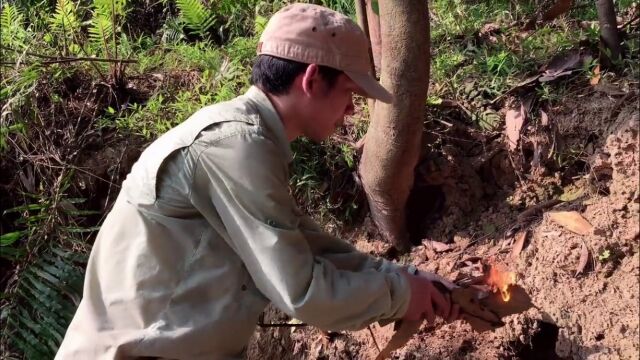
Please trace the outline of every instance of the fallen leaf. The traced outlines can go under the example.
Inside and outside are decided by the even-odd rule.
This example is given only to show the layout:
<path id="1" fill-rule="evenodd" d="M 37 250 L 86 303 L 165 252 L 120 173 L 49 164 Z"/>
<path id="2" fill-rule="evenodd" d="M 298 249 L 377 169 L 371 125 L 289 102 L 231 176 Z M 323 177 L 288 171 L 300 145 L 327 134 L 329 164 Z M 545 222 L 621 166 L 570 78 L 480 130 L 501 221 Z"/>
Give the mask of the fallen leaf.
<path id="1" fill-rule="evenodd" d="M 554 212 L 549 212 L 549 216 L 551 220 L 571 231 L 577 234 L 582 235 L 588 235 L 593 230 L 593 226 L 576 211 L 556 211 Z"/>
<path id="2" fill-rule="evenodd" d="M 432 251 L 439 252 L 443 252 L 448 251 L 452 249 L 452 246 L 449 244 L 447 244 L 440 242 L 432 240 L 423 240 L 423 244 L 427 247 L 428 247 L 434 250 Z"/>
<path id="3" fill-rule="evenodd" d="M 459 261 L 458 265 L 462 266 L 463 265 L 470 266 L 474 266 L 478 264 L 482 265 L 482 262 L 483 258 L 479 256 L 467 256 Z"/>
<path id="4" fill-rule="evenodd" d="M 563 72 L 568 70 L 572 70 L 578 67 L 583 57 L 582 53 L 580 49 L 572 49 L 554 56 L 545 67 L 545 71 L 549 73 L 558 73 Z"/>
<path id="5" fill-rule="evenodd" d="M 551 21 L 570 10 L 573 5 L 574 1 L 572 0 L 558 0 L 543 14 L 542 19 L 544 21 Z"/>
<path id="6" fill-rule="evenodd" d="M 583 188 L 577 187 L 572 187 L 574 188 L 565 189 L 565 192 L 558 198 L 564 202 L 568 202 L 573 201 L 579 198 L 585 194 L 585 190 Z"/>
<path id="7" fill-rule="evenodd" d="M 516 239 L 512 249 L 511 255 L 511 259 L 515 261 L 517 261 L 522 250 L 527 236 L 528 232 L 529 231 L 525 230 L 517 233 L 515 237 Z"/>
<path id="8" fill-rule="evenodd" d="M 390 356 L 392 352 L 404 346 L 419 329 L 423 321 L 424 320 L 420 320 L 412 321 L 403 320 L 396 323 L 396 330 L 387 344 L 384 349 L 380 352 L 376 358 L 376 360 L 381 360 L 385 359 Z"/>
<path id="9" fill-rule="evenodd" d="M 521 130 L 524 124 L 525 118 L 524 108 L 521 104 L 520 109 L 509 109 L 506 114 L 505 121 L 506 121 L 505 128 L 505 133 L 507 137 L 508 141 L 509 149 L 512 151 L 516 149 L 519 141 L 520 135 Z"/>
<path id="10" fill-rule="evenodd" d="M 571 74 L 573 70 L 581 68 L 585 61 L 591 58 L 589 54 L 578 49 L 573 49 L 557 55 L 552 58 L 546 66 L 539 79 L 540 82 L 546 82 L 554 80 L 559 77 L 566 75 Z"/>
<path id="11" fill-rule="evenodd" d="M 583 272 L 588 262 L 589 254 L 588 248 L 587 247 L 585 243 L 583 242 L 582 244 L 581 253 L 577 269 L 576 270 L 575 276 L 577 276 Z"/>
<path id="12" fill-rule="evenodd" d="M 548 22 L 553 20 L 559 16 L 567 12 L 573 5 L 574 0 L 557 0 L 546 12 L 542 13 L 545 10 L 540 9 L 536 11 L 535 15 L 528 20 L 523 27 L 522 30 L 527 31 L 535 29 L 537 24 L 538 18 L 542 12 L 541 21 Z"/>
<path id="13" fill-rule="evenodd" d="M 538 74 L 533 76 L 532 76 L 522 81 L 516 85 L 517 88 L 532 84 L 533 83 L 541 76 Z"/>
<path id="14" fill-rule="evenodd" d="M 540 110 L 541 120 L 541 125 L 546 126 L 548 126 L 549 122 L 549 120 L 548 116 L 546 112 L 542 110 Z"/>
<path id="15" fill-rule="evenodd" d="M 568 75 L 572 73 L 572 70 L 568 70 L 566 71 L 559 72 L 553 73 L 549 72 L 545 72 L 539 79 L 540 82 L 549 82 L 554 80 L 561 76 Z"/>
<path id="16" fill-rule="evenodd" d="M 601 76 L 600 69 L 600 65 L 598 64 L 594 69 L 594 74 L 592 78 L 590 80 L 590 84 L 595 86 L 596 85 L 599 83 Z"/>

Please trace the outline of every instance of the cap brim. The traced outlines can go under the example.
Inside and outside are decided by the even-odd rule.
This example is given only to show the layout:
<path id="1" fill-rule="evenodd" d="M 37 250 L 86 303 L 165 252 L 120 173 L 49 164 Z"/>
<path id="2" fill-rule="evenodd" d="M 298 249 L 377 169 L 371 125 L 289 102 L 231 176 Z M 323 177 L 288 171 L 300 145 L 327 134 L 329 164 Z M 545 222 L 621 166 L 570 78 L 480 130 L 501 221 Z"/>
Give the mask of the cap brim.
<path id="1" fill-rule="evenodd" d="M 369 74 L 365 73 L 360 73 L 348 71 L 343 72 L 359 86 L 367 97 L 376 99 L 381 101 L 385 103 L 392 103 L 394 97 L 383 87 L 380 84 L 374 77 Z"/>

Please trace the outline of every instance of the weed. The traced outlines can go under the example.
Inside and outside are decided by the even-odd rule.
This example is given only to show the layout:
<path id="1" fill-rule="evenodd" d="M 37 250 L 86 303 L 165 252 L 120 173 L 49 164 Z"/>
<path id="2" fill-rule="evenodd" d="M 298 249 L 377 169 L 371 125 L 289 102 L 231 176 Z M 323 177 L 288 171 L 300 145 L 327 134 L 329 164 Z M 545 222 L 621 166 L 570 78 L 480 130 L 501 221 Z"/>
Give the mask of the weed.
<path id="1" fill-rule="evenodd" d="M 604 262 L 610 259 L 611 254 L 610 250 L 606 249 L 605 249 L 598 255 L 598 259 L 600 262 Z"/>

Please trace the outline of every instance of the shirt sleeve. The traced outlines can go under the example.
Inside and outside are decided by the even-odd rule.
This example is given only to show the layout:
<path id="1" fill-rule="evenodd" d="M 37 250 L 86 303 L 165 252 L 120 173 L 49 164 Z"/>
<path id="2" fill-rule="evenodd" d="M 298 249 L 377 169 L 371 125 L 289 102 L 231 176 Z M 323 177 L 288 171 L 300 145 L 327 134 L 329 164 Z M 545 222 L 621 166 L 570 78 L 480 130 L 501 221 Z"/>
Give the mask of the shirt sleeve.
<path id="1" fill-rule="evenodd" d="M 191 196 L 192 201 L 212 225 L 221 222 L 227 233 L 226 240 L 241 258 L 259 290 L 279 308 L 291 316 L 323 329 L 339 330 L 360 329 L 373 322 L 401 317 L 408 305 L 410 290 L 407 281 L 399 272 L 378 270 L 383 266 L 364 257 L 356 261 L 350 260 L 341 266 L 340 251 L 323 251 L 324 244 L 313 244 L 317 237 L 312 232 L 299 229 L 302 219 L 288 190 L 287 166 L 277 145 L 261 134 L 245 133 L 223 139 L 202 152 L 196 161 Z M 343 246 L 344 254 L 358 251 L 348 246 Z"/>
<path id="2" fill-rule="evenodd" d="M 390 273 L 404 270 L 401 265 L 389 261 L 378 257 L 374 257 L 358 250 L 353 245 L 326 232 L 312 219 L 308 216 L 302 216 L 299 228 L 307 239 L 314 254 L 325 258 L 329 260 L 339 269 L 353 271 L 375 270 L 381 272 Z"/>

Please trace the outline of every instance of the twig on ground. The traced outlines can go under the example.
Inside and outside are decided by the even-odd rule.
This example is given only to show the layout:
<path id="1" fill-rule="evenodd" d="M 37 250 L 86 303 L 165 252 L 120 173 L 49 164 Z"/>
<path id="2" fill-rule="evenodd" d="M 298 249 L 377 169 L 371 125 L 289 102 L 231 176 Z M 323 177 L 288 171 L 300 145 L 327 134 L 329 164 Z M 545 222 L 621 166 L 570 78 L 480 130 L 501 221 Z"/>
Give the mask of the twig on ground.
<path id="1" fill-rule="evenodd" d="M 367 326 L 367 327 L 369 331 L 373 341 L 379 353 L 380 352 L 382 351 L 378 343 L 371 327 L 371 325 Z"/>
<path id="2" fill-rule="evenodd" d="M 539 214 L 538 213 L 546 209 L 554 206 L 563 202 L 562 200 L 556 199 L 551 199 L 532 206 L 528 208 L 524 211 L 518 215 L 517 219 L 518 223 L 523 224 L 529 221 Z"/>

